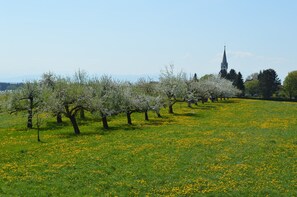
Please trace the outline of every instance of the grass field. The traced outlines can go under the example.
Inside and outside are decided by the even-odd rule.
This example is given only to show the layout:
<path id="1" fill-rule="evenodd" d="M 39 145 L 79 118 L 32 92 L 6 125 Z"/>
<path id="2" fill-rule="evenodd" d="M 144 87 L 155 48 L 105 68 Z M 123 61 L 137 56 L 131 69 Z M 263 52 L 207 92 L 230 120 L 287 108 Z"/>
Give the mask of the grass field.
<path id="1" fill-rule="evenodd" d="M 185 104 L 175 104 L 174 109 L 177 114 L 171 115 L 162 110 L 163 118 L 158 118 L 151 112 L 149 122 L 144 121 L 144 114 L 132 114 L 133 126 L 127 126 L 125 116 L 119 116 L 109 119 L 110 130 L 106 131 L 102 129 L 102 123 L 87 115 L 88 120 L 80 120 L 81 135 L 75 136 L 69 123 L 65 118 L 64 126 L 57 126 L 53 118 L 43 122 L 41 134 L 41 143 L 37 142 L 37 130 L 26 130 L 26 117 L 21 115 L 0 114 L 0 196 L 150 196 L 283 196 L 297 196 L 297 103 L 234 99 L 215 103 L 200 104 L 189 109 Z"/>

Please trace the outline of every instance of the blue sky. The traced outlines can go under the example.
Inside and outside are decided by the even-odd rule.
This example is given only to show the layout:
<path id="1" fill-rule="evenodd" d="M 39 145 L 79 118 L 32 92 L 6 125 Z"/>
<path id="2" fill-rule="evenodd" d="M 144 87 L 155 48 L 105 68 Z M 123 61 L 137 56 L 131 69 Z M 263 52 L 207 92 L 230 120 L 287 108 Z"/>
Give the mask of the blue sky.
<path id="1" fill-rule="evenodd" d="M 224 45 L 227 45 L 227 58 L 229 67 L 241 72 L 245 78 L 250 74 L 265 69 L 274 68 L 282 80 L 290 71 L 297 70 L 297 1 L 293 0 L 251 0 L 247 1 L 229 0 L 97 0 L 9 0 L 0 0 L 0 63 L 1 67 L 0 81 L 22 81 L 26 79 L 39 76 L 45 72 L 51 71 L 60 75 L 71 75 L 79 69 L 85 70 L 91 75 L 98 75 L 107 74 L 119 77 L 135 78 L 141 76 L 157 77 L 165 65 L 174 64 L 177 70 L 182 70 L 190 75 L 196 73 L 200 76 L 207 74 L 219 72 L 223 53 Z"/>

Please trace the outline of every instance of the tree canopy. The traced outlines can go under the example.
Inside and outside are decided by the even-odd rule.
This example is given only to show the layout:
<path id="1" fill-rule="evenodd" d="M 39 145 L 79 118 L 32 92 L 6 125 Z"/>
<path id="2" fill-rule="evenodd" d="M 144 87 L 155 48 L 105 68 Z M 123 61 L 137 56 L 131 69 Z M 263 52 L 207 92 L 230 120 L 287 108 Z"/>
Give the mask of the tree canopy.
<path id="1" fill-rule="evenodd" d="M 267 70 L 260 71 L 259 76 L 258 74 L 259 86 L 259 90 L 264 99 L 270 98 L 278 89 L 281 83 L 275 70 L 271 69 L 267 69 Z"/>
<path id="2" fill-rule="evenodd" d="M 297 98 L 297 71 L 293 71 L 289 73 L 288 74 L 285 79 L 284 82 L 284 89 L 288 95 L 291 100 L 293 97 Z"/>
<path id="3" fill-rule="evenodd" d="M 51 73 L 47 73 L 43 74 L 40 81 L 27 82 L 20 88 L 11 92 L 7 92 L 5 105 L 7 110 L 12 113 L 26 110 L 28 114 L 28 121 L 27 128 L 33 128 L 33 120 L 34 110 L 39 114 L 44 113 L 56 116 L 61 118 L 63 116 L 69 119 L 72 125 L 75 134 L 80 134 L 79 122 L 77 122 L 77 114 L 83 110 L 87 111 L 100 120 L 102 120 L 103 127 L 107 130 L 108 126 L 107 117 L 123 113 L 127 116 L 127 123 L 132 124 L 131 113 L 144 113 L 145 120 L 149 121 L 148 111 L 153 111 L 160 117 L 160 109 L 167 106 L 169 109 L 169 113 L 173 113 L 173 105 L 177 102 L 188 102 L 189 106 L 192 102 L 196 104 L 200 101 L 205 102 L 209 97 L 213 102 L 219 98 L 225 98 L 235 96 L 241 92 L 233 85 L 231 81 L 225 79 L 218 75 L 208 75 L 198 79 L 197 75 L 193 78 L 188 79 L 184 72 L 176 72 L 175 74 L 173 64 L 163 70 L 160 75 L 159 81 L 140 79 L 136 83 L 116 81 L 107 76 L 89 78 L 86 72 L 80 70 L 71 77 L 61 77 Z M 1 103 L 1 109 L 6 108 Z"/>

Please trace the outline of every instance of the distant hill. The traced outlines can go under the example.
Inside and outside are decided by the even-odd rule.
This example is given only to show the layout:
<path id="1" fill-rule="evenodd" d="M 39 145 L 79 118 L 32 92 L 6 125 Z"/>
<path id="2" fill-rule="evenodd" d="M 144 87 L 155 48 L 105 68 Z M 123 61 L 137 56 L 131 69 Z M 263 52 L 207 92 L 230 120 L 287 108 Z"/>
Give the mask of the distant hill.
<path id="1" fill-rule="evenodd" d="M 0 82 L 0 91 L 11 90 L 13 90 L 23 85 L 23 83 L 10 83 Z"/>

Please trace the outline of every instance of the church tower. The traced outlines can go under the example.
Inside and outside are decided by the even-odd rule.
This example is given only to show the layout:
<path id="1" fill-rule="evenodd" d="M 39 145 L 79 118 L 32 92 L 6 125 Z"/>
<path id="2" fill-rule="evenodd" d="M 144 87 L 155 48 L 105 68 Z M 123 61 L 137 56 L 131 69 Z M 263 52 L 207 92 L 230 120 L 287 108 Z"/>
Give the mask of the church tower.
<path id="1" fill-rule="evenodd" d="M 223 60 L 222 61 L 221 65 L 221 69 L 220 73 L 227 73 L 228 68 L 228 64 L 226 56 L 226 46 L 224 46 Z"/>

